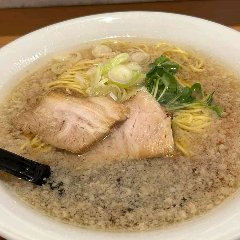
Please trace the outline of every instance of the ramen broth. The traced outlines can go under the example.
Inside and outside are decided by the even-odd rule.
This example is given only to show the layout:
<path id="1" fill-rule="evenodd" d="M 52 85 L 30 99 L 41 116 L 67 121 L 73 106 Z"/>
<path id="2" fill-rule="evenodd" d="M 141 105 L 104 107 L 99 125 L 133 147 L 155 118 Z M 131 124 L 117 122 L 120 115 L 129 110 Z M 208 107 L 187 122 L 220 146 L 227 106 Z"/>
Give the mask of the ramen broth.
<path id="1" fill-rule="evenodd" d="M 52 174 L 46 185 L 36 186 L 31 183 L 24 181 L 0 172 L 0 180 L 23 201 L 46 215 L 70 224 L 88 228 L 106 230 L 135 231 L 156 229 L 189 219 L 207 212 L 221 203 L 238 189 L 240 182 L 240 103 L 239 78 L 217 61 L 192 51 L 183 50 L 170 44 L 144 41 L 115 39 L 101 43 L 113 50 L 108 55 L 95 57 L 92 52 L 99 43 L 94 43 L 64 55 L 58 54 L 33 73 L 20 80 L 17 86 L 13 89 L 0 108 L 0 147 L 51 166 Z M 180 69 L 176 76 L 187 84 L 198 82 L 203 86 L 204 90 L 209 93 L 214 91 L 214 101 L 224 108 L 224 112 L 220 118 L 215 113 L 211 113 L 211 124 L 200 132 L 185 131 L 173 132 L 174 137 L 179 136 L 186 141 L 170 156 L 147 159 L 124 159 L 105 162 L 97 159 L 90 161 L 83 160 L 80 155 L 56 148 L 43 142 L 36 136 L 23 134 L 12 125 L 12 121 L 18 113 L 31 109 L 49 90 L 49 84 L 55 81 L 65 72 L 80 60 L 89 60 L 85 65 L 87 70 L 93 65 L 104 62 L 120 53 L 132 54 L 138 52 L 145 52 L 147 57 L 140 65 L 143 71 L 149 71 L 149 64 L 163 54 L 179 64 Z M 67 88 L 52 89 L 65 94 L 71 94 L 77 97 L 81 97 L 80 93 Z M 134 90 L 130 98 L 134 97 Z"/>

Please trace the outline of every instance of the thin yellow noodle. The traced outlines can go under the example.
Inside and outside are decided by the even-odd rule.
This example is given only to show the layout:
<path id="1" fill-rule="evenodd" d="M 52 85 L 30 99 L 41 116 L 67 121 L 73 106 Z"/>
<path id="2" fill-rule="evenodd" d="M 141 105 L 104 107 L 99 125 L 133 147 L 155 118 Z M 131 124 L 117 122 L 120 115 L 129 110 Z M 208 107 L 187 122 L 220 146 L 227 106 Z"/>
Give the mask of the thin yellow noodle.
<path id="1" fill-rule="evenodd" d="M 205 69 L 194 67 L 196 66 L 190 65 L 188 66 L 195 72 L 203 72 L 204 70 Z"/>
<path id="2" fill-rule="evenodd" d="M 189 155 L 190 153 L 189 149 L 188 148 L 188 144 L 183 144 L 187 142 L 187 139 L 185 133 L 200 133 L 207 127 L 212 123 L 212 117 L 210 114 L 209 110 L 208 110 L 203 107 L 197 109 L 193 108 L 189 109 L 179 110 L 175 112 L 173 117 L 172 124 L 175 142 L 176 143 L 176 147 L 185 155 Z"/>
<path id="3" fill-rule="evenodd" d="M 53 87 L 57 86 L 55 87 L 67 86 L 80 89 L 81 90 L 83 90 L 83 88 L 79 85 L 73 82 L 68 82 L 70 83 L 60 81 L 56 83 L 56 85 L 53 84 L 52 87 Z"/>
<path id="4" fill-rule="evenodd" d="M 187 81 L 176 76 L 175 76 L 178 82 L 183 86 L 191 87 L 192 85 L 192 84 L 187 82 Z"/>
<path id="5" fill-rule="evenodd" d="M 48 87 L 49 86 L 52 86 L 60 84 L 74 84 L 75 82 L 71 80 L 61 80 L 57 81 L 49 83 Z"/>
<path id="6" fill-rule="evenodd" d="M 22 151 L 23 150 L 27 148 L 29 146 L 33 149 L 31 150 L 35 150 L 35 152 L 40 153 L 49 152 L 52 148 L 51 146 L 43 142 L 39 136 L 37 135 L 33 136 L 35 135 L 30 135 L 26 138 L 28 138 L 25 143 L 21 146 Z"/>
<path id="7" fill-rule="evenodd" d="M 180 54 L 182 58 L 186 61 L 188 61 L 188 56 L 187 58 L 188 54 L 187 52 L 186 54 L 186 52 L 179 49 L 171 49 L 173 50 L 169 50 L 162 53 L 165 55 L 168 55 L 168 53 L 175 53 Z"/>
<path id="8" fill-rule="evenodd" d="M 192 56 L 187 52 L 179 48 L 174 46 L 167 43 L 160 43 L 155 47 L 158 49 L 162 48 L 166 48 L 168 49 L 163 50 L 162 54 L 166 55 L 171 58 L 171 55 L 176 54 L 179 56 L 181 56 L 186 63 L 186 65 L 180 64 L 179 63 L 176 59 L 173 58 L 172 60 L 173 60 L 177 63 L 183 68 L 188 71 L 196 72 L 200 72 L 204 71 L 203 63 L 203 59 L 201 58 L 197 58 Z M 195 59 L 196 63 L 195 65 L 191 64 L 193 59 L 194 61 Z"/>
<path id="9" fill-rule="evenodd" d="M 181 123 L 177 122 L 178 123 L 174 123 L 181 128 L 181 129 L 193 132 L 198 132 L 202 129 L 197 128 L 189 127 Z"/>
<path id="10" fill-rule="evenodd" d="M 68 89 L 69 90 L 73 90 L 85 96 L 86 95 L 84 91 L 81 91 L 83 90 L 72 86 L 68 86 L 62 85 L 64 86 L 59 85 L 55 87 L 52 87 L 52 91 L 54 89 L 61 89 L 62 88 L 66 90 Z"/>
<path id="11" fill-rule="evenodd" d="M 24 150 L 29 144 L 30 143 L 26 142 L 19 148 L 22 150 Z"/>
<path id="12" fill-rule="evenodd" d="M 191 151 L 187 150 L 186 147 L 183 147 L 182 144 L 177 141 L 175 141 L 175 146 L 185 155 L 190 156 L 191 155 Z"/>

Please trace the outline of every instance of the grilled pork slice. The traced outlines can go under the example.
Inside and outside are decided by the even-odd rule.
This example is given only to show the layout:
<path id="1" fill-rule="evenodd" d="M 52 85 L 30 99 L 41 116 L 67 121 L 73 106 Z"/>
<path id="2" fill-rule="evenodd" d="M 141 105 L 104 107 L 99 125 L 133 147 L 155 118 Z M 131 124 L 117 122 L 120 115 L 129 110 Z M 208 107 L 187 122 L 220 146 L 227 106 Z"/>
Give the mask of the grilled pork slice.
<path id="1" fill-rule="evenodd" d="M 94 144 L 94 143 L 108 135 L 112 127 L 117 123 L 127 119 L 129 111 L 128 107 L 109 98 L 105 97 L 99 97 L 77 98 L 60 94 L 49 94 L 44 98 L 36 108 L 31 111 L 19 115 L 13 122 L 16 127 L 26 133 L 32 133 L 41 137 L 43 141 L 58 148 L 67 150 L 76 153 L 81 153 L 88 149 L 88 147 Z"/>
<path id="2" fill-rule="evenodd" d="M 162 108 L 152 95 L 144 91 L 141 91 L 134 97 L 127 102 L 126 103 L 130 110 L 130 116 L 123 124 L 118 127 L 106 138 L 95 146 L 88 152 L 82 155 L 83 160 L 90 161 L 107 161 L 119 159 L 136 159 L 151 158 L 171 154 L 173 151 L 174 145 L 171 126 L 171 119 L 166 114 Z"/>

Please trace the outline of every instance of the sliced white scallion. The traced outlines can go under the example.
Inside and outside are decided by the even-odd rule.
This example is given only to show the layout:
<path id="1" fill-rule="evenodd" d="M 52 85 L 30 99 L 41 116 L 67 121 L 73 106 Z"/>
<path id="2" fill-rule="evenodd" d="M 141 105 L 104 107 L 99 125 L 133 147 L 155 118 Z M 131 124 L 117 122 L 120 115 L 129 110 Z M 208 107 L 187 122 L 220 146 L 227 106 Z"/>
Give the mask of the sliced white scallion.
<path id="1" fill-rule="evenodd" d="M 130 57 L 128 53 L 122 53 L 106 61 L 97 59 L 95 60 L 88 60 L 84 59 L 74 65 L 69 69 L 55 81 L 49 84 L 48 87 L 52 89 L 63 88 L 67 91 L 74 91 L 79 93 L 84 96 L 109 96 L 117 101 L 124 101 L 128 99 L 136 93 L 140 89 L 145 78 L 145 74 L 143 73 L 142 68 L 137 62 L 130 61 Z M 102 49 L 94 49 L 97 50 L 104 50 L 104 46 Z"/>
<path id="2" fill-rule="evenodd" d="M 145 77 L 145 74 L 141 73 L 140 71 L 136 71 L 132 70 L 126 65 L 118 65 L 110 70 L 108 74 L 109 80 L 118 86 L 124 88 L 128 88 L 134 85 L 137 85 L 143 81 Z"/>
<path id="3" fill-rule="evenodd" d="M 113 92 L 110 92 L 109 96 L 114 100 L 117 101 L 118 98 L 117 97 Z"/>
<path id="4" fill-rule="evenodd" d="M 95 47 L 94 48 L 92 51 L 93 56 L 96 57 L 104 57 L 111 56 L 112 52 L 112 49 L 109 47 L 105 45 L 101 44 L 99 45 L 98 45 Z"/>
<path id="5" fill-rule="evenodd" d="M 131 70 L 140 71 L 142 70 L 142 68 L 138 63 L 134 62 L 131 62 L 127 64 L 127 67 L 131 69 Z"/>
<path id="6" fill-rule="evenodd" d="M 122 85 L 123 84 L 129 84 L 133 76 L 133 71 L 131 69 L 124 65 L 119 65 L 113 68 L 108 72 L 108 76 L 111 81 L 118 84 Z"/>
<path id="7" fill-rule="evenodd" d="M 126 53 L 122 53 L 118 55 L 111 60 L 103 66 L 102 70 L 102 74 L 104 75 L 108 74 L 109 71 L 113 68 L 121 64 L 126 63 L 129 59 L 129 55 Z"/>
<path id="8" fill-rule="evenodd" d="M 135 51 L 137 52 L 133 52 L 131 55 L 131 59 L 133 62 L 137 62 L 139 64 L 144 64 L 148 62 L 150 58 L 149 54 L 148 54 L 143 51 Z"/>

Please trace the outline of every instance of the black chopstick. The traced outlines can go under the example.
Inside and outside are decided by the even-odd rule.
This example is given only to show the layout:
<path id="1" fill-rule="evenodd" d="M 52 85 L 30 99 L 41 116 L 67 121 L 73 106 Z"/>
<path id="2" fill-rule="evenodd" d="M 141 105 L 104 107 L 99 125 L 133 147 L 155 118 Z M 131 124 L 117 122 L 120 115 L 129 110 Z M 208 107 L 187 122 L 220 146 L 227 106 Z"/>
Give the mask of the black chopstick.
<path id="1" fill-rule="evenodd" d="M 48 165 L 38 163 L 38 162 L 33 161 L 26 158 L 0 148 L 0 170 L 2 170 L 11 174 L 17 177 L 28 181 L 33 183 L 37 185 L 42 185 L 46 183 L 47 178 L 49 178 L 51 173 L 50 168 Z"/>

